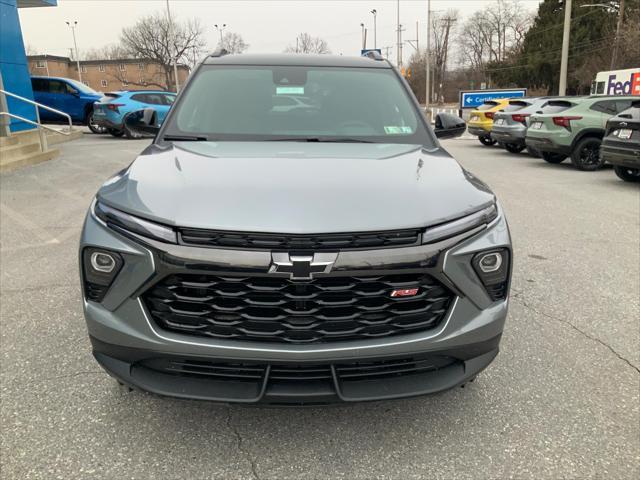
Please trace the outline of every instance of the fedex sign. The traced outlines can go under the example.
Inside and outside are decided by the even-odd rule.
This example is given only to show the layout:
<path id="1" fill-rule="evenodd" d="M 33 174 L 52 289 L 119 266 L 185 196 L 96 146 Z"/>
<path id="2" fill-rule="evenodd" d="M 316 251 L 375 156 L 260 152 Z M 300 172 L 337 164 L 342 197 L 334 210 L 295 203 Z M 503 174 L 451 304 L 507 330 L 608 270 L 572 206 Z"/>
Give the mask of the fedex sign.
<path id="1" fill-rule="evenodd" d="M 617 81 L 617 74 L 609 75 L 607 85 L 607 95 L 640 95 L 640 72 L 635 72 L 630 74 L 630 78 L 626 81 Z"/>

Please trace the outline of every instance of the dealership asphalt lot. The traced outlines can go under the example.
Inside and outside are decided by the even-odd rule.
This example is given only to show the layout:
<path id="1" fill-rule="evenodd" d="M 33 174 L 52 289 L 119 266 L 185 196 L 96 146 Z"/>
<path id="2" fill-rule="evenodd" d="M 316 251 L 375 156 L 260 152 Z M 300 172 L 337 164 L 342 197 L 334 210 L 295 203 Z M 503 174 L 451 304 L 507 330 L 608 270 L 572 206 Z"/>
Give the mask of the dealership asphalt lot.
<path id="1" fill-rule="evenodd" d="M 640 477 L 640 351 L 639 347 L 640 251 L 640 188 L 618 180 L 611 169 L 590 173 L 576 171 L 568 164 L 550 165 L 538 159 L 481 146 L 475 139 L 460 139 L 443 142 L 446 148 L 497 192 L 509 219 L 516 251 L 510 314 L 498 358 L 473 384 L 433 396 L 391 402 L 293 410 L 252 408 L 167 399 L 139 392 L 127 392 L 101 370 L 92 358 L 82 315 L 76 249 L 83 216 L 99 184 L 128 164 L 147 142 L 89 135 L 63 146 L 59 159 L 0 176 L 1 440 L 1 478 L 314 478 L 617 478 Z"/>

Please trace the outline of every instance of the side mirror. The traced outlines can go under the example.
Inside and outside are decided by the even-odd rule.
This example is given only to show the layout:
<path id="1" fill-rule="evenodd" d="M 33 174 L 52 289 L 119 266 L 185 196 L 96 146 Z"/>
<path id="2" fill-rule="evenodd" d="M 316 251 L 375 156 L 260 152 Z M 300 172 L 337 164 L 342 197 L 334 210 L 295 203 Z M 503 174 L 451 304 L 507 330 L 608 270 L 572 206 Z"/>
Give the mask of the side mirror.
<path id="1" fill-rule="evenodd" d="M 125 117 L 124 122 L 125 126 L 131 131 L 144 137 L 152 137 L 156 135 L 160 128 L 157 124 L 157 114 L 155 110 L 151 108 L 144 108 L 146 109 L 131 112 Z"/>
<path id="2" fill-rule="evenodd" d="M 440 113 L 436 115 L 435 122 L 435 127 L 434 131 L 437 138 L 453 138 L 461 136 L 466 131 L 466 122 L 461 118 L 455 115 L 447 113 Z"/>

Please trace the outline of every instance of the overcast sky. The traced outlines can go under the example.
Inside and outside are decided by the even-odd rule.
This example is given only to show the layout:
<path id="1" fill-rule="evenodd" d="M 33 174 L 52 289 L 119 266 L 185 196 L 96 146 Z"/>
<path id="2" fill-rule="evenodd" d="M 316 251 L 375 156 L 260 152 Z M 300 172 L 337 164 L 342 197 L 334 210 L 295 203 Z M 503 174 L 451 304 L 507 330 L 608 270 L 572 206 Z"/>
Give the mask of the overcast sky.
<path id="1" fill-rule="evenodd" d="M 361 44 L 361 23 L 365 23 L 368 30 L 368 48 L 373 47 L 373 16 L 369 13 L 372 8 L 377 10 L 377 47 L 393 46 L 390 58 L 395 59 L 397 1 L 393 0 L 327 0 L 323 1 L 301 0 L 270 1 L 236 0 L 171 0 L 170 4 L 173 17 L 180 20 L 198 18 L 206 28 L 206 40 L 213 51 L 219 36 L 213 25 L 227 24 L 227 30 L 239 33 L 250 46 L 249 52 L 282 52 L 286 46 L 295 42 L 296 35 L 305 32 L 325 38 L 333 53 L 349 55 L 358 54 Z M 117 42 L 122 27 L 133 25 L 138 18 L 155 11 L 166 11 L 166 2 L 162 0 L 58 0 L 58 7 L 26 8 L 19 10 L 25 44 L 42 53 L 68 56 L 73 43 L 72 34 L 64 21 L 79 21 L 76 32 L 81 59 L 83 50 Z M 427 0 L 400 0 L 400 21 L 407 30 L 402 39 L 416 39 L 416 21 L 420 22 L 420 40 L 425 41 Z M 463 17 L 471 15 L 475 11 L 494 3 L 490 0 L 432 0 L 432 10 L 443 11 L 453 8 L 458 9 Z M 519 0 L 522 8 L 534 11 L 542 0 Z M 407 60 L 413 47 L 406 45 L 403 57 Z"/>

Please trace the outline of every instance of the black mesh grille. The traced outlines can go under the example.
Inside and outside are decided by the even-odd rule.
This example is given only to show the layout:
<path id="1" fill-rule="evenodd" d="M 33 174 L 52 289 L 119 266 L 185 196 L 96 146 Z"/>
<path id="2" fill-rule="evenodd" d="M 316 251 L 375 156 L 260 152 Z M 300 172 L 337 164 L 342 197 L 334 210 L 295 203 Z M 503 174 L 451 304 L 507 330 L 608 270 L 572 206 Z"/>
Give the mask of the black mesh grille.
<path id="1" fill-rule="evenodd" d="M 182 244 L 212 247 L 245 248 L 254 250 L 259 249 L 311 250 L 338 250 L 368 248 L 381 248 L 414 245 L 418 243 L 420 236 L 420 230 L 410 230 L 379 232 L 302 235 L 254 233 L 216 231 L 184 228 L 179 231 Z"/>
<path id="2" fill-rule="evenodd" d="M 164 329 L 201 336 L 230 339 L 273 342 L 314 343 L 382 337 L 434 328 L 442 321 L 454 297 L 452 293 L 429 275 L 413 274 L 355 277 L 327 277 L 304 281 L 293 281 L 285 278 L 267 277 L 239 277 L 181 274 L 167 277 L 144 294 L 143 298 L 153 319 Z M 391 297 L 393 290 L 418 289 L 416 295 L 407 297 Z"/>
<path id="3" fill-rule="evenodd" d="M 426 372 L 438 370 L 454 363 L 455 359 L 444 356 L 410 357 L 386 360 L 368 361 L 357 361 L 349 363 L 329 364 L 269 364 L 268 375 L 269 382 L 294 382 L 329 381 L 333 379 L 332 366 L 338 379 L 344 381 L 350 381 L 387 378 Z M 267 373 L 268 364 L 245 362 L 226 362 L 202 360 L 157 358 L 142 362 L 143 366 L 155 370 L 176 375 L 221 380 L 255 382 L 264 380 Z"/>

